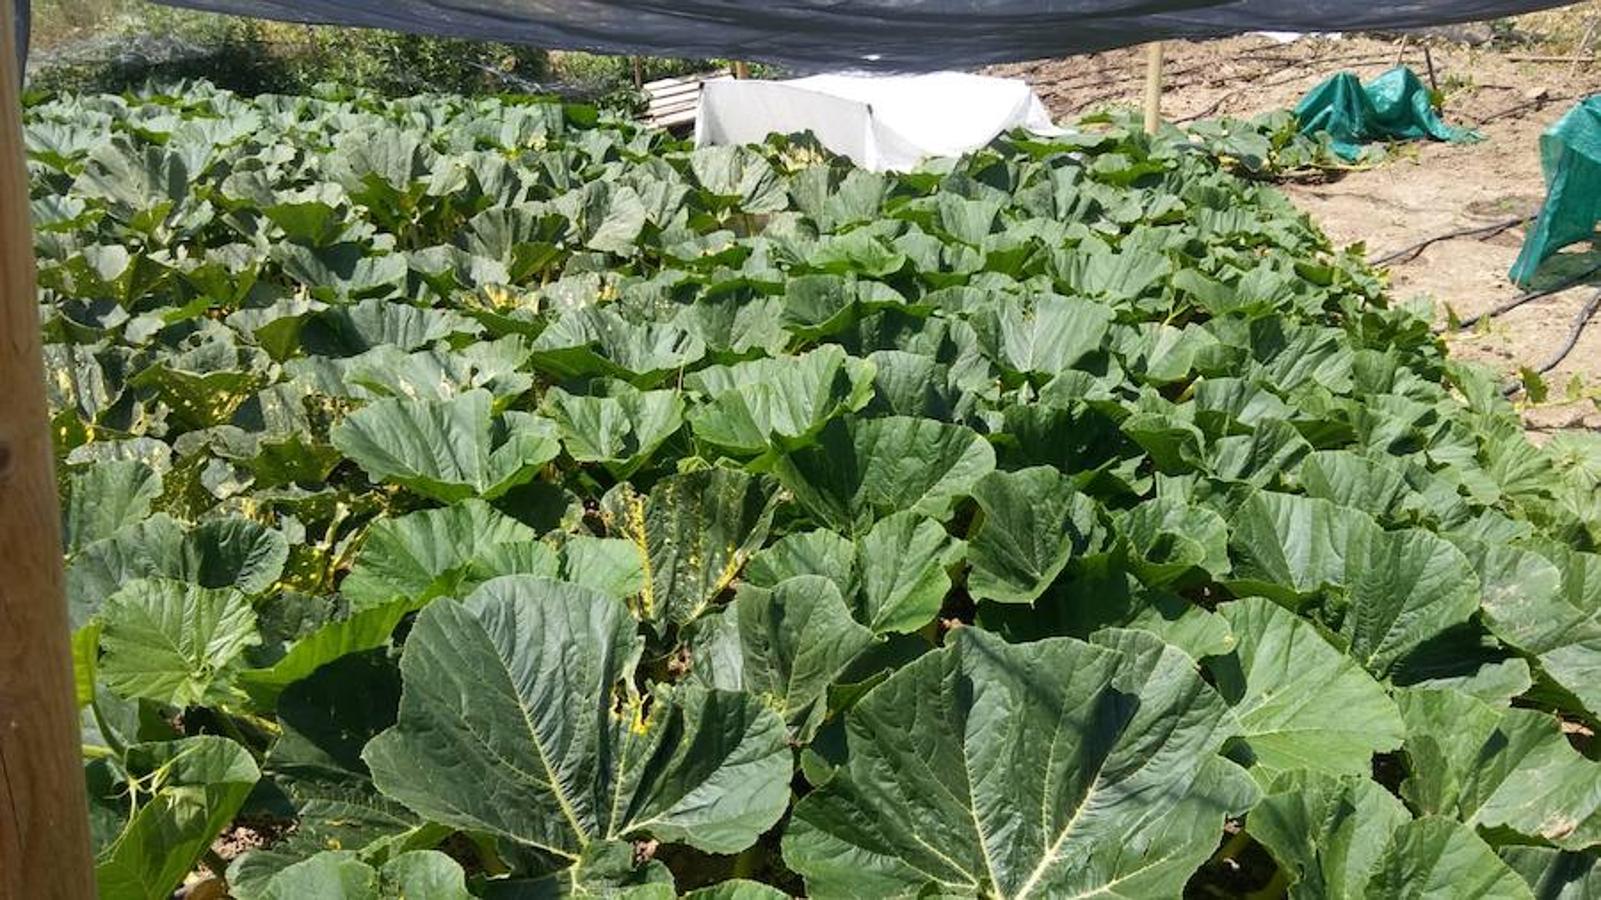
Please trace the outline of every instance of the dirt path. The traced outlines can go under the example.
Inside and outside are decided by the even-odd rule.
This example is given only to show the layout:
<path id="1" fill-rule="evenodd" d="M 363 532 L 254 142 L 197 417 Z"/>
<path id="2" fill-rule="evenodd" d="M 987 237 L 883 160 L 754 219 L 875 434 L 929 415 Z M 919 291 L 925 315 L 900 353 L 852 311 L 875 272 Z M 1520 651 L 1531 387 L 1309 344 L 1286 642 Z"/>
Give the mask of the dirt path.
<path id="1" fill-rule="evenodd" d="M 1537 138 L 1579 99 L 1601 89 L 1601 66 L 1570 74 L 1570 64 L 1519 61 L 1506 54 L 1454 43 L 1432 42 L 1431 51 L 1448 122 L 1476 127 L 1486 140 L 1473 145 L 1419 144 L 1396 148 L 1383 164 L 1318 182 L 1285 184 L 1284 189 L 1339 244 L 1362 242 L 1374 257 L 1452 230 L 1481 225 L 1535 211 L 1544 196 Z M 1427 69 L 1421 46 L 1370 38 L 1306 39 L 1283 45 L 1259 36 L 1168 45 L 1163 113 L 1170 122 L 1220 115 L 1245 117 L 1293 106 L 1306 91 L 1337 71 L 1352 70 L 1367 79 L 1403 60 L 1422 74 Z M 1468 238 L 1438 243 L 1414 259 L 1391 266 L 1392 291 L 1400 298 L 1425 295 L 1434 300 L 1443 322 L 1446 305 L 1464 319 L 1522 293 L 1505 277 L 1522 244 L 1523 230 L 1515 229 L 1485 241 Z M 1453 354 L 1511 372 L 1549 360 L 1568 332 L 1574 317 L 1601 285 L 1601 274 L 1582 285 L 1527 304 L 1479 329 L 1449 337 Z M 1105 105 L 1139 102 L 1145 54 L 1135 48 L 1084 57 L 1000 67 L 991 71 L 1030 81 L 1059 120 Z M 1598 316 L 1563 363 L 1547 376 L 1552 396 L 1548 403 L 1530 406 L 1524 417 L 1532 430 L 1601 425 L 1601 320 Z M 1601 245 L 1575 245 L 1542 270 L 1542 282 L 1601 263 Z M 1584 395 L 1579 402 L 1565 402 L 1570 382 Z"/>

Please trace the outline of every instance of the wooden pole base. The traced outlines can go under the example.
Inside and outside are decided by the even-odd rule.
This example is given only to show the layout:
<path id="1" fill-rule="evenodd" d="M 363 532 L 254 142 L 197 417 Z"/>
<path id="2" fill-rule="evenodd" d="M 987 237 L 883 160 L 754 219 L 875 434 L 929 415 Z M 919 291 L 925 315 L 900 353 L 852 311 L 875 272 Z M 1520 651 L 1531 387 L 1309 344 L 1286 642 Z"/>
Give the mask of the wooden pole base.
<path id="1" fill-rule="evenodd" d="M 1164 46 L 1162 42 L 1153 42 L 1147 45 L 1147 63 L 1144 98 L 1144 129 L 1147 134 L 1155 134 L 1161 123 L 1160 105 L 1162 85 Z"/>
<path id="2" fill-rule="evenodd" d="M 0 386 L 0 586 L 0 898 L 53 898 L 90 900 L 95 893 L 77 711 L 74 695 L 59 527 L 60 515 L 44 385 L 18 79 L 12 4 L 0 1 Z"/>

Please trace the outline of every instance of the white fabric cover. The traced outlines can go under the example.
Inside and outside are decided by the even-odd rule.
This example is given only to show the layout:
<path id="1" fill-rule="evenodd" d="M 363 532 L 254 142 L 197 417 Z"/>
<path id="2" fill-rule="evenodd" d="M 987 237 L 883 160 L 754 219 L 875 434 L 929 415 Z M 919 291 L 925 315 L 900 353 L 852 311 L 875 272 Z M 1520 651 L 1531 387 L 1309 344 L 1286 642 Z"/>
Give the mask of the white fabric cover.
<path id="1" fill-rule="evenodd" d="M 1058 133 L 1041 101 L 1024 81 L 948 72 L 909 76 L 821 75 L 785 81 L 735 80 L 705 83 L 696 120 L 696 145 L 761 143 L 768 135 L 811 131 L 827 149 L 850 158 L 856 165 L 876 171 L 913 169 L 924 158 L 957 156 L 985 146 L 1000 134 L 1017 127 L 1044 134 Z"/>

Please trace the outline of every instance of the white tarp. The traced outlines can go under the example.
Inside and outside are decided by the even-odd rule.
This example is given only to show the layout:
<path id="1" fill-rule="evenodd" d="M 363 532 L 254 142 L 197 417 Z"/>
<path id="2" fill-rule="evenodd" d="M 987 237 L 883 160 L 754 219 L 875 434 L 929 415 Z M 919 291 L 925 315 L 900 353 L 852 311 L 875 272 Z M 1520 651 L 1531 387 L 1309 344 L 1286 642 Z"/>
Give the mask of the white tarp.
<path id="1" fill-rule="evenodd" d="M 769 135 L 811 131 L 825 147 L 851 159 L 855 164 L 875 171 L 912 169 L 924 158 L 956 156 L 985 146 L 1002 133 L 1018 127 L 1045 134 L 1058 133 L 1037 94 L 1022 80 L 946 72 L 911 76 L 821 75 L 786 81 L 733 80 L 705 83 L 696 120 L 696 145 L 760 143 Z"/>

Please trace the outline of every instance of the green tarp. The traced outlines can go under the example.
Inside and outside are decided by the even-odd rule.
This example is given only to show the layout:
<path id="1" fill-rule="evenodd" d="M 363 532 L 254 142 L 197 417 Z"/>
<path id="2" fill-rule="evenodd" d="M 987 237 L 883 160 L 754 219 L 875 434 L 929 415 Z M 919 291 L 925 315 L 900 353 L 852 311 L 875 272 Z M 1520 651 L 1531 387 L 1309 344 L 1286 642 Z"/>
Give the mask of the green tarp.
<path id="1" fill-rule="evenodd" d="M 1542 165 L 1547 185 L 1546 200 L 1509 275 L 1519 286 L 1527 286 L 1541 263 L 1567 245 L 1592 237 L 1601 218 L 1601 94 L 1582 101 L 1542 135 L 1540 143 Z"/>
<path id="2" fill-rule="evenodd" d="M 1453 142 L 1478 140 L 1476 132 L 1447 126 L 1436 113 L 1428 89 L 1410 68 L 1396 67 L 1363 86 L 1355 74 L 1347 72 L 1334 76 L 1309 92 L 1295 109 L 1302 132 L 1310 134 L 1325 132 L 1331 137 L 1331 148 L 1348 162 L 1361 158 L 1366 143 L 1379 140 L 1411 140 L 1429 138 Z"/>

